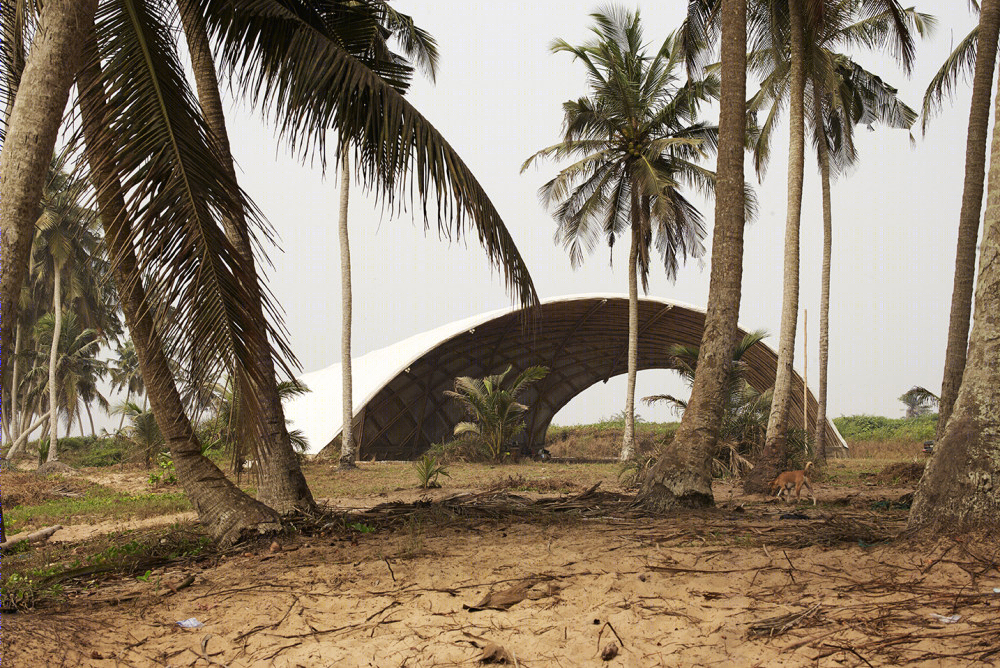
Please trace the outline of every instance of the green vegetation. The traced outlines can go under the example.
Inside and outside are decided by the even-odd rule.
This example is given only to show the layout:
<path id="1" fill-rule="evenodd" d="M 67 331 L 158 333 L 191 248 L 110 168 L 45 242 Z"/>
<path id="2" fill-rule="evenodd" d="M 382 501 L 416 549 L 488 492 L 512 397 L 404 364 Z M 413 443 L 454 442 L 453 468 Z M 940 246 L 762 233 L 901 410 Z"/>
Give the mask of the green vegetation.
<path id="1" fill-rule="evenodd" d="M 451 477 L 444 465 L 435 457 L 429 454 L 425 454 L 419 459 L 412 463 L 420 483 L 420 487 L 424 489 L 442 487 L 438 482 L 438 477 L 441 475 Z"/>
<path id="2" fill-rule="evenodd" d="M 933 439 L 938 415 L 934 413 L 912 418 L 902 418 L 896 419 L 879 416 L 863 415 L 842 417 L 834 419 L 834 424 L 848 443 L 859 441 L 905 441 L 920 442 Z"/>
<path id="3" fill-rule="evenodd" d="M 147 494 L 126 494 L 95 485 L 79 496 L 49 500 L 37 505 L 5 507 L 3 517 L 4 525 L 9 535 L 28 529 L 56 524 L 85 523 L 96 523 L 108 520 L 133 520 L 187 511 L 192 507 L 183 493 Z"/>
<path id="4" fill-rule="evenodd" d="M 623 416 L 614 416 L 595 424 L 567 426 L 550 426 L 545 438 L 546 447 L 554 457 L 568 457 L 590 459 L 617 459 L 621 446 L 621 436 L 625 427 Z M 655 423 L 642 421 L 637 415 L 635 427 L 635 437 L 636 455 L 640 457 L 646 454 L 650 454 L 671 441 L 679 426 L 678 422 Z"/>
<path id="5" fill-rule="evenodd" d="M 530 385 L 544 378 L 549 370 L 544 366 L 534 366 L 526 368 L 506 385 L 505 378 L 513 368 L 509 365 L 503 373 L 482 378 L 460 377 L 455 379 L 455 391 L 445 391 L 446 395 L 459 402 L 472 421 L 459 423 L 454 430 L 455 437 L 470 434 L 476 436 L 481 442 L 489 459 L 496 462 L 508 455 L 507 449 L 513 441 L 525 428 L 523 415 L 529 408 L 517 401 L 520 394 Z"/>

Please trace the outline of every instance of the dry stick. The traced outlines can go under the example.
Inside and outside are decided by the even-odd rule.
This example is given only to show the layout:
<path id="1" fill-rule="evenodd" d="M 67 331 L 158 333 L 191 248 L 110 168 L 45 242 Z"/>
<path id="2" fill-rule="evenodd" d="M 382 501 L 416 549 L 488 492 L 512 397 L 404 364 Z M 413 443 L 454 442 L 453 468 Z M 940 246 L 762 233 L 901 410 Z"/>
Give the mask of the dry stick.
<path id="1" fill-rule="evenodd" d="M 394 582 L 396 582 L 396 578 L 390 563 L 387 557 L 383 557 L 383 561 L 385 562 L 387 566 L 393 581 Z"/>
<path id="2" fill-rule="evenodd" d="M 0 550 L 7 549 L 24 541 L 35 542 L 43 542 L 53 535 L 57 531 L 63 528 L 62 525 L 54 525 L 26 535 L 22 534 L 14 537 L 0 544 Z"/>
<path id="3" fill-rule="evenodd" d="M 597 641 L 597 652 L 600 653 L 600 641 L 605 627 L 610 628 L 610 629 L 618 640 L 624 650 L 625 645 L 610 621 L 606 621 L 602 627 L 599 633 Z"/>
<path id="4" fill-rule="evenodd" d="M 783 550 L 783 553 L 790 567 L 789 574 L 793 584 L 797 584 L 794 577 L 793 572 L 795 568 L 787 554 L 787 552 Z"/>

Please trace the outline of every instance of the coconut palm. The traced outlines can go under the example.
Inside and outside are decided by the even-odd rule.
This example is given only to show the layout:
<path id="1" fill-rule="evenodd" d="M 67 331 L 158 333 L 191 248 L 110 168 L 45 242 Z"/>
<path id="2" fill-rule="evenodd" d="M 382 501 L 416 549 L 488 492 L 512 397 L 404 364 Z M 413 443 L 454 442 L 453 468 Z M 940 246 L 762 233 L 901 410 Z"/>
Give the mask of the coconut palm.
<path id="1" fill-rule="evenodd" d="M 906 408 L 906 418 L 913 418 L 928 414 L 938 405 L 939 399 L 936 395 L 924 388 L 919 386 L 914 386 L 898 398 L 903 403 Z"/>
<path id="2" fill-rule="evenodd" d="M 734 350 L 740 304 L 743 258 L 743 233 L 746 220 L 744 178 L 744 148 L 746 136 L 746 84 L 747 0 L 725 0 L 717 8 L 689 4 L 689 18 L 681 32 L 684 42 L 702 48 L 709 33 L 701 28 L 718 25 L 721 37 L 720 92 L 716 201 L 708 304 L 703 335 L 689 403 L 675 437 L 643 479 L 637 500 L 650 508 L 664 510 L 679 505 L 694 506 L 711 505 L 714 501 L 711 489 L 712 465 L 723 408 L 725 381 Z"/>
<path id="3" fill-rule="evenodd" d="M 813 106 L 822 107 L 824 90 L 837 90 L 829 85 L 837 80 L 829 53 L 823 51 L 824 39 L 849 45 L 888 50 L 897 58 L 907 72 L 913 66 L 915 34 L 929 18 L 902 9 L 895 0 L 853 0 L 838 3 L 827 0 L 788 0 L 787 6 L 770 13 L 771 21 L 766 24 L 770 46 L 765 57 L 750 58 L 751 68 L 770 70 L 764 78 L 764 89 L 772 88 L 765 96 L 778 99 L 775 90 L 782 91 L 786 86 L 777 86 L 772 75 L 779 74 L 788 81 L 790 141 L 788 179 L 788 201 L 785 241 L 782 306 L 777 371 L 766 445 L 756 466 L 744 483 L 744 490 L 761 493 L 784 465 L 792 390 L 794 347 L 797 324 L 799 284 L 799 235 L 803 176 L 807 81 L 815 81 Z M 777 105 L 773 105 L 761 135 L 768 135 L 767 127 L 775 119 Z M 838 31 L 853 22 L 853 29 L 846 33 Z"/>
<path id="4" fill-rule="evenodd" d="M 129 403 L 133 396 L 145 395 L 145 387 L 134 342 L 131 338 L 127 338 L 115 349 L 116 356 L 110 360 L 108 366 L 112 390 L 117 392 L 126 391 L 125 404 Z M 122 428 L 126 416 L 123 412 L 118 429 Z M 143 407 L 145 408 L 148 398 L 143 398 Z"/>
<path id="5" fill-rule="evenodd" d="M 916 113 L 898 99 L 896 90 L 837 49 L 847 46 L 862 46 L 873 48 L 884 46 L 884 36 L 892 33 L 896 14 L 885 12 L 872 16 L 860 14 L 861 6 L 856 3 L 838 3 L 826 8 L 821 24 L 814 26 L 807 44 L 807 71 L 806 118 L 810 126 L 821 176 L 824 236 L 820 322 L 820 370 L 816 434 L 817 457 L 825 458 L 825 433 L 820 425 L 825 424 L 829 334 L 829 302 L 832 231 L 831 173 L 841 173 L 855 163 L 858 157 L 854 141 L 853 126 L 881 124 L 894 128 L 909 129 L 916 120 Z M 764 113 L 766 120 L 754 138 L 753 147 L 757 172 L 762 178 L 770 155 L 770 140 L 781 114 L 781 108 L 789 87 L 789 61 L 787 56 L 775 63 L 774 49 L 750 54 L 750 69 L 762 77 L 761 89 L 749 100 L 748 109 L 754 115 Z M 910 10 L 904 12 L 909 26 L 922 36 L 928 34 L 935 23 L 933 18 Z"/>
<path id="6" fill-rule="evenodd" d="M 1000 527 L 1000 498 L 996 484 L 1000 477 L 1000 450 L 996 436 L 1000 431 L 1000 320 L 995 315 L 1000 312 L 1000 171 L 1000 137 L 995 132 L 992 143 L 987 199 L 975 297 L 975 309 L 966 365 L 953 409 L 916 491 L 909 519 L 910 529 L 924 528 L 935 535 L 975 533 L 994 536 Z M 1000 95 L 995 104 L 995 113 L 1000 113 Z"/>
<path id="7" fill-rule="evenodd" d="M 97 356 L 103 342 L 95 330 L 82 328 L 78 317 L 74 312 L 66 310 L 58 320 L 51 312 L 39 319 L 34 328 L 33 335 L 36 345 L 36 361 L 34 366 L 26 375 L 25 379 L 33 389 L 25 398 L 30 403 L 39 399 L 47 399 L 50 416 L 48 423 L 51 435 L 57 435 L 59 413 L 65 416 L 65 422 L 68 428 L 74 419 L 80 419 L 81 389 L 93 384 L 102 372 L 104 364 Z M 60 325 L 53 374 L 49 364 L 53 346 L 57 320 Z M 50 450 L 55 440 L 49 442 Z"/>
<path id="8" fill-rule="evenodd" d="M 164 447 L 164 440 L 153 413 L 133 402 L 127 401 L 114 408 L 112 412 L 128 418 L 130 425 L 126 428 L 119 428 L 116 434 L 116 438 L 123 440 L 132 450 L 141 454 L 145 467 L 150 468 L 155 457 Z"/>
<path id="9" fill-rule="evenodd" d="M 980 22 L 957 46 L 930 83 L 924 98 L 923 123 L 925 132 L 930 118 L 954 90 L 958 79 L 972 71 L 973 82 L 966 150 L 965 175 L 961 210 L 959 216 L 955 271 L 937 429 L 938 439 L 942 436 L 952 410 L 965 367 L 975 279 L 976 256 L 985 176 L 986 152 L 991 107 L 992 83 L 997 55 L 998 33 L 1000 29 L 1000 2 L 996 0 L 982 0 Z"/>
<path id="10" fill-rule="evenodd" d="M 109 236 L 117 269 L 132 272 L 115 276 L 119 291 L 130 299 L 126 315 L 140 356 L 155 413 L 175 431 L 166 438 L 190 457 L 189 479 L 220 493 L 194 500 L 212 534 L 231 539 L 247 526 L 268 524 L 272 517 L 235 494 L 202 460 L 171 379 L 166 355 L 151 348 L 176 340 L 168 357 L 187 360 L 200 355 L 198 367 L 207 375 L 241 367 L 248 402 L 257 402 L 257 386 L 275 382 L 254 365 L 259 347 L 250 281 L 237 259 L 238 253 L 219 228 L 219 221 L 243 210 L 251 227 L 261 233 L 260 220 L 228 176 L 207 129 L 192 106 L 164 18 L 171 14 L 160 0 L 102 2 L 94 39 L 78 39 L 93 13 L 93 3 L 75 4 L 72 17 L 63 2 L 46 3 L 37 31 L 58 47 L 94 43 L 80 100 L 88 99 L 88 155 L 104 222 L 122 237 Z M 326 129 L 333 127 L 357 144 L 362 183 L 379 187 L 391 205 L 408 191 L 407 166 L 414 165 L 413 190 L 425 201 L 433 193 L 440 201 L 438 225 L 443 234 L 463 234 L 471 223 L 494 261 L 525 304 L 538 300 L 524 265 L 494 207 L 465 165 L 434 128 L 379 75 L 351 57 L 326 20 L 325 4 L 267 1 L 240 3 L 239 11 L 229 2 L 199 0 L 197 7 L 222 46 L 221 59 L 253 101 L 275 112 L 285 133 L 296 145 L 322 149 Z M 33 90 L 32 60 L 73 61 L 32 48 L 18 90 Z M 182 309 L 171 323 L 147 307 L 146 292 Z M 9 137 L 27 131 L 29 113 L 18 116 L 19 93 L 10 119 Z M 260 410 L 241 412 L 256 423 L 244 432 L 252 439 L 265 432 Z M 288 358 L 280 333 L 271 325 L 267 335 Z M 3 215 L 4 224 L 24 226 L 24 215 Z M 5 248 L 4 268 L 11 267 L 17 248 Z M 59 99 L 58 81 L 48 81 L 49 99 Z M 169 337 L 169 332 L 188 329 L 190 337 Z M 105 56 L 107 72 L 96 66 L 99 52 Z M 165 393 L 158 410 L 152 394 Z M 262 311 L 273 318 L 274 309 L 267 303 Z M 4 274 L 4 297 L 11 281 Z M 246 513 L 220 512 L 237 507 Z"/>
<path id="11" fill-rule="evenodd" d="M 237 427 L 240 422 L 239 412 L 245 409 L 238 392 L 234 392 L 232 383 L 226 383 L 220 387 L 214 415 L 210 423 L 214 441 L 221 444 L 230 452 L 234 472 L 241 472 L 247 452 L 239 446 Z M 309 388 L 297 381 L 283 381 L 276 386 L 280 399 L 284 401 L 309 392 Z M 308 442 L 301 430 L 288 430 L 291 445 L 297 453 L 305 452 L 308 447 Z"/>
<path id="12" fill-rule="evenodd" d="M 455 391 L 445 391 L 445 395 L 451 397 L 460 403 L 473 421 L 462 422 L 455 426 L 454 435 L 474 434 L 480 438 L 488 456 L 494 461 L 501 461 L 510 443 L 526 428 L 522 416 L 529 407 L 516 401 L 529 385 L 545 377 L 549 370 L 542 366 L 533 366 L 525 369 L 505 386 L 505 379 L 512 369 L 509 365 L 505 372 L 480 379 L 465 377 L 455 378 Z"/>
<path id="13" fill-rule="evenodd" d="M 595 39 L 579 47 L 557 39 L 551 50 L 570 53 L 586 67 L 592 95 L 564 103 L 564 141 L 542 150 L 525 162 L 522 171 L 538 158 L 573 159 L 573 163 L 539 189 L 543 204 L 553 207 L 557 224 L 556 241 L 565 247 L 575 268 L 603 240 L 611 246 L 624 235 L 631 241 L 628 265 L 629 298 L 628 378 L 621 460 L 634 456 L 634 392 L 638 353 L 638 280 L 647 291 L 652 245 L 658 253 L 669 278 L 675 278 L 680 265 L 688 256 L 702 256 L 705 230 L 701 214 L 682 192 L 682 184 L 710 193 L 714 187 L 714 174 L 696 163 L 716 149 L 717 127 L 698 121 L 699 106 L 718 95 L 718 80 L 713 74 L 697 80 L 680 81 L 677 73 L 683 61 L 682 42 L 672 33 L 651 57 L 643 49 L 640 15 L 615 8 L 593 14 Z"/>

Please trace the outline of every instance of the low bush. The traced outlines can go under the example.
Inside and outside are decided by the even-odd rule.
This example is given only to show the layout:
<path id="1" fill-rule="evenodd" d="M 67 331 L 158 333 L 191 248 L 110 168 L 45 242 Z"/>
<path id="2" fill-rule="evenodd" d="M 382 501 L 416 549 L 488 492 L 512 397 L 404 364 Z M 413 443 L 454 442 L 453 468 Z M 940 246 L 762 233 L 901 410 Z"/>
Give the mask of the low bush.
<path id="1" fill-rule="evenodd" d="M 856 441 L 876 442 L 881 441 L 898 441 L 921 442 L 934 439 L 938 415 L 934 413 L 913 418 L 901 418 L 897 419 L 880 416 L 862 415 L 842 417 L 834 419 L 834 423 L 841 434 L 849 444 Z"/>

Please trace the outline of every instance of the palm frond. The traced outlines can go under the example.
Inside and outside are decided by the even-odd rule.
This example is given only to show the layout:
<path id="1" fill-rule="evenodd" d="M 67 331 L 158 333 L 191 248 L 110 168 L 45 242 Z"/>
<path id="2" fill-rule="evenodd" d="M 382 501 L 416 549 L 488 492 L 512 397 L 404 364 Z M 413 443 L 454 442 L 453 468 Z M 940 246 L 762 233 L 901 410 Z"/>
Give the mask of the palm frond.
<path id="1" fill-rule="evenodd" d="M 218 45 L 223 71 L 236 74 L 239 88 L 254 106 L 267 111 L 295 150 L 318 155 L 325 167 L 326 130 L 335 129 L 341 141 L 349 141 L 356 149 L 356 164 L 362 182 L 368 189 L 376 189 L 392 209 L 398 207 L 403 196 L 415 193 L 421 201 L 425 224 L 433 218 L 428 207 L 435 202 L 438 233 L 448 240 L 474 232 L 492 264 L 502 272 L 507 286 L 522 305 L 535 305 L 538 300 L 528 269 L 493 203 L 464 161 L 434 126 L 380 76 L 344 50 L 326 20 L 327 3 L 302 3 L 295 0 L 196 0 Z"/>
<path id="2" fill-rule="evenodd" d="M 242 216 L 250 223 L 251 242 L 259 249 L 257 234 L 270 241 L 273 232 L 227 171 L 185 78 L 169 25 L 163 20 L 172 13 L 165 0 L 109 0 L 100 6 L 96 19 L 109 111 L 108 141 L 113 148 L 105 153 L 116 163 L 110 173 L 119 174 L 141 272 L 151 301 L 148 306 L 167 345 L 167 358 L 185 361 L 209 382 L 231 372 L 240 380 L 242 392 L 252 407 L 258 402 L 256 388 L 275 381 L 264 377 L 255 361 L 262 354 L 272 355 L 284 374 L 291 376 L 291 365 L 297 364 L 285 339 L 280 313 L 269 292 L 260 285 L 267 337 L 252 336 L 259 326 L 254 293 L 246 287 L 256 279 L 248 274 L 235 249 L 222 231 L 221 219 Z M 243 412 L 248 439 L 265 432 L 258 409 Z M 274 343 L 267 351 L 257 349 L 268 339 Z M 101 189 L 118 185 L 100 184 Z"/>
<path id="3" fill-rule="evenodd" d="M 966 37 L 961 40 L 932 78 L 926 90 L 923 100 L 921 114 L 922 120 L 920 127 L 925 134 L 930 121 L 941 109 L 945 99 L 953 96 L 960 79 L 968 81 L 974 73 L 978 43 L 978 26 L 975 26 Z"/>

